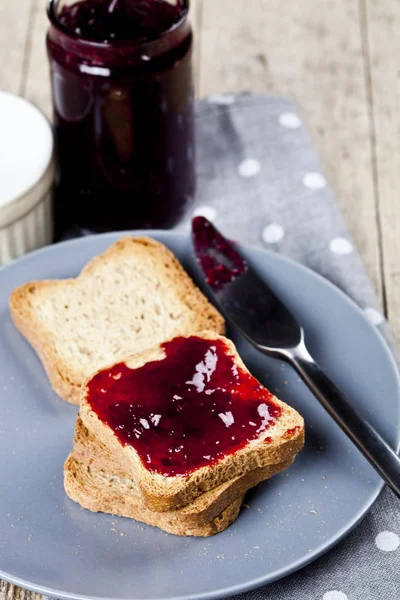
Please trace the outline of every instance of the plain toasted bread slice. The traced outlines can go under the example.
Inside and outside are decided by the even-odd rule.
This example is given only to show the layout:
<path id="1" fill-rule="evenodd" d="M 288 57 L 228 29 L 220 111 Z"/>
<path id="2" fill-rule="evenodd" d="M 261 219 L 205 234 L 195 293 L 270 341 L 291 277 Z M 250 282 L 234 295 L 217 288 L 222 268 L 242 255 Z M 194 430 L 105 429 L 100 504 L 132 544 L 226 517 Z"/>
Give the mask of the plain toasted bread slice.
<path id="1" fill-rule="evenodd" d="M 30 282 L 15 290 L 10 297 L 11 316 L 16 326 L 38 353 L 55 392 L 69 402 L 78 404 L 84 382 L 92 374 L 129 353 L 140 352 L 176 335 L 184 335 L 209 328 L 219 333 L 224 333 L 224 320 L 196 286 L 175 257 L 165 245 L 145 237 L 126 237 L 113 244 L 105 253 L 93 259 L 76 279 Z"/>
<path id="2" fill-rule="evenodd" d="M 179 518 L 179 514 L 168 512 L 161 513 L 150 510 L 146 505 L 141 495 L 136 493 L 136 487 L 130 485 L 130 480 L 124 480 L 89 467 L 77 460 L 71 452 L 64 466 L 64 486 L 68 496 L 83 507 L 93 512 L 102 512 L 114 515 L 131 518 L 159 528 L 169 533 L 182 536 L 191 536 L 206 537 L 214 535 L 223 531 L 238 517 L 243 500 L 243 497 L 236 499 L 219 514 L 207 522 L 196 524 L 190 524 L 186 521 Z"/>
<path id="3" fill-rule="evenodd" d="M 189 528 L 203 526 L 219 515 L 226 508 L 236 500 L 240 498 L 251 488 L 268 479 L 289 467 L 292 461 L 288 461 L 278 464 L 258 468 L 251 472 L 226 482 L 215 488 L 197 497 L 193 502 L 182 508 L 175 511 L 169 511 L 172 522 L 179 521 L 183 527 Z M 128 477 L 107 447 L 97 440 L 95 436 L 83 425 L 82 421 L 78 417 L 75 430 L 73 450 L 71 456 L 92 472 L 100 472 L 109 476 L 115 482 L 120 482 L 120 490 L 127 502 L 131 493 L 133 496 L 133 501 L 137 503 L 137 496 L 141 494 L 140 489 L 134 480 Z"/>
<path id="4" fill-rule="evenodd" d="M 174 476 L 166 476 L 155 470 L 149 470 L 135 449 L 134 442 L 127 444 L 122 443 L 112 428 L 102 421 L 90 404 L 89 390 L 92 388 L 89 380 L 84 391 L 79 414 L 84 424 L 103 445 L 107 447 L 129 477 L 136 481 L 144 497 L 148 507 L 156 511 L 176 510 L 193 502 L 196 497 L 230 480 L 250 473 L 256 469 L 285 462 L 291 462 L 304 444 L 304 420 L 294 409 L 272 396 L 271 401 L 280 409 L 281 413 L 268 428 L 261 431 L 256 437 L 235 451 L 213 462 L 195 469 L 184 475 Z M 134 370 L 139 369 L 148 363 L 157 363 L 165 359 L 166 355 L 162 346 L 158 346 L 152 349 L 124 360 L 125 368 Z M 226 354 L 232 357 L 237 368 L 242 372 L 250 375 L 231 341 L 213 332 L 204 332 L 195 336 L 204 340 L 222 340 Z M 99 377 L 107 377 L 109 382 L 112 369 L 100 372 Z M 265 390 L 255 379 L 259 389 Z M 93 380 L 99 376 L 95 375 Z"/>

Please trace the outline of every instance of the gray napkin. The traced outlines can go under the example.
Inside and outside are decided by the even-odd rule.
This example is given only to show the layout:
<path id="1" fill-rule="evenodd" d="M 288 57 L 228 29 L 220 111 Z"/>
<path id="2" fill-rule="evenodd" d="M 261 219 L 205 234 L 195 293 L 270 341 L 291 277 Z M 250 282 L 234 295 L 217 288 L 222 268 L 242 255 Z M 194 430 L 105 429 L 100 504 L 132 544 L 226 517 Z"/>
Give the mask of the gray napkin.
<path id="1" fill-rule="evenodd" d="M 198 188 L 195 212 L 212 219 L 229 237 L 247 244 L 279 252 L 308 266 L 332 281 L 354 299 L 391 345 L 389 332 L 377 302 L 373 289 L 325 178 L 318 158 L 295 105 L 289 99 L 246 94 L 237 96 L 217 96 L 199 102 L 197 108 L 197 144 Z M 400 600 L 400 504 L 392 492 L 386 488 L 370 513 L 356 530 L 341 544 L 310 566 L 284 580 L 238 597 L 247 600 L 312 600 L 353 600 Z M 188 231 L 191 215 L 176 229 Z"/>
<path id="2" fill-rule="evenodd" d="M 194 213 L 206 216 L 232 238 L 250 245 L 269 249 L 293 258 L 328 278 L 353 298 L 391 344 L 389 332 L 375 297 L 372 287 L 324 176 L 319 161 L 295 105 L 285 98 L 255 96 L 250 93 L 237 96 L 215 96 L 197 103 L 197 146 L 198 188 Z M 279 582 L 237 597 L 245 600 L 359 600 L 400 600 L 400 517 L 399 500 L 386 488 L 370 513 L 351 535 L 337 547 L 311 565 Z M 189 232 L 191 214 L 176 229 Z"/>

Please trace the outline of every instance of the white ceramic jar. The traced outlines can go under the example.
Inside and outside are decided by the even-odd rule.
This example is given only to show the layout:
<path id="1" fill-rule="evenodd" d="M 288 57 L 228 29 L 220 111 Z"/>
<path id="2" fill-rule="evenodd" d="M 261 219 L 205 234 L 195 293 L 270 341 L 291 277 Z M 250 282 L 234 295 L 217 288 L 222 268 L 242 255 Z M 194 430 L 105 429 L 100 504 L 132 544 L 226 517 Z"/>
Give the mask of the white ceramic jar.
<path id="1" fill-rule="evenodd" d="M 0 91 L 0 264 L 4 264 L 30 251 L 51 243 L 53 234 L 52 217 L 52 203 L 51 198 L 55 174 L 55 163 L 53 133 L 49 122 L 39 110 L 27 101 L 15 95 Z"/>

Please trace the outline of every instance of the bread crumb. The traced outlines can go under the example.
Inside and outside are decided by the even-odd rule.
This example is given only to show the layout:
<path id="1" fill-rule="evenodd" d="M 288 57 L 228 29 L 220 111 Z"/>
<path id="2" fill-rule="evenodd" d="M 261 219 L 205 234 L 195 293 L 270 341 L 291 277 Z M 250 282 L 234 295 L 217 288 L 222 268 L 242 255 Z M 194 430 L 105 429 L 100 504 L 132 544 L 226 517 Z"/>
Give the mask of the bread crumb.
<path id="1" fill-rule="evenodd" d="M 225 558 L 224 554 L 219 554 L 221 555 L 217 555 L 216 558 L 219 560 L 221 560 Z"/>
<path id="2" fill-rule="evenodd" d="M 249 509 L 250 507 L 247 503 L 243 503 L 243 508 Z"/>
<path id="3" fill-rule="evenodd" d="M 317 514 L 317 511 L 315 509 L 311 509 L 310 512 L 310 513 L 315 514 Z"/>

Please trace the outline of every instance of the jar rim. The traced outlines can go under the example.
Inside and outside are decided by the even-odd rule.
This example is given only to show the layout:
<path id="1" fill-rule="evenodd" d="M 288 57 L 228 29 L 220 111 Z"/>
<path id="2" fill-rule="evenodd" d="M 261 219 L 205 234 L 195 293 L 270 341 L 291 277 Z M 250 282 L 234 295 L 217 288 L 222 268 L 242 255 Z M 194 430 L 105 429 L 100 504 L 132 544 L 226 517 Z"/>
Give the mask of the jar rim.
<path id="1" fill-rule="evenodd" d="M 161 32 L 157 37 L 151 38 L 145 38 L 147 37 L 133 39 L 129 38 L 105 43 L 93 41 L 83 38 L 76 34 L 61 23 L 58 18 L 55 11 L 55 7 L 57 0 L 48 0 L 47 7 L 47 16 L 52 26 L 53 26 L 73 41 L 84 44 L 94 49 L 115 48 L 125 47 L 128 45 L 133 45 L 139 47 L 145 45 L 151 46 L 152 43 L 156 43 L 178 30 L 186 20 L 189 12 L 190 0 L 182 0 L 182 16 L 167 29 Z"/>

